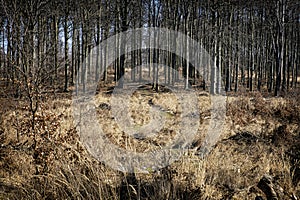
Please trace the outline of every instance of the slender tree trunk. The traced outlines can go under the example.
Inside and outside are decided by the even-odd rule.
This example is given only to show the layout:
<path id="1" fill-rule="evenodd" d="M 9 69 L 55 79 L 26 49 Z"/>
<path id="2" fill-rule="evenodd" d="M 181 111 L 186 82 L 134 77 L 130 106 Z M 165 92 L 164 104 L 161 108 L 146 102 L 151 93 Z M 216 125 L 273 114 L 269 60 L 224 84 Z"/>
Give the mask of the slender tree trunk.
<path id="1" fill-rule="evenodd" d="M 64 74 L 65 72 L 65 76 L 64 91 L 67 92 L 68 90 L 68 65 L 69 61 L 68 56 L 68 37 L 69 39 L 68 32 L 68 17 L 66 14 L 64 24 L 64 55 L 65 69 Z"/>
<path id="2" fill-rule="evenodd" d="M 278 47 L 277 52 L 276 64 L 277 68 L 276 83 L 274 95 L 278 97 L 278 93 L 281 87 L 281 82 L 283 78 L 283 71 L 284 59 L 285 35 L 285 8 L 286 0 L 279 0 L 277 3 L 277 18 L 278 22 L 277 29 L 276 40 L 277 45 L 276 46 Z"/>

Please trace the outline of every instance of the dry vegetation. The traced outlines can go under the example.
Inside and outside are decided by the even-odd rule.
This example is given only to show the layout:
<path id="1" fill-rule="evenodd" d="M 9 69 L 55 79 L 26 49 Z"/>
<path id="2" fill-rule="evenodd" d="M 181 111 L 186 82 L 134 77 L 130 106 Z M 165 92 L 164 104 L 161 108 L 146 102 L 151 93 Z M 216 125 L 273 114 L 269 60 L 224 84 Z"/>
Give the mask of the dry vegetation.
<path id="1" fill-rule="evenodd" d="M 36 130 L 30 130 L 30 113 L 25 102 L 8 99 L 1 99 L 0 130 L 0 199 L 175 199 L 253 199 L 257 196 L 266 196 L 257 185 L 263 176 L 267 174 L 273 178 L 276 190 L 281 199 L 292 199 L 300 196 L 300 124 L 300 113 L 299 94 L 290 95 L 284 98 L 264 97 L 258 93 L 228 95 L 226 125 L 218 142 L 207 156 L 201 159 L 197 154 L 210 118 L 210 97 L 203 92 L 199 92 L 200 124 L 199 133 L 191 149 L 177 161 L 171 165 L 158 171 L 150 171 L 146 173 L 126 174 L 115 171 L 92 157 L 83 146 L 76 132 L 76 128 L 72 118 L 71 99 L 70 95 L 61 94 L 56 98 L 45 98 L 36 116 Z M 143 151 L 162 146 L 172 139 L 178 127 L 178 116 L 181 111 L 173 94 L 166 92 L 156 93 L 146 88 L 136 91 L 130 99 L 130 113 L 138 127 L 149 122 L 149 113 L 150 103 L 160 107 L 164 110 L 167 121 L 164 127 L 157 136 L 142 141 L 125 134 L 111 118 L 110 95 L 108 88 L 99 92 L 96 98 L 97 112 L 103 129 L 112 142 L 124 148 L 139 151 Z M 37 144 L 32 143 L 35 135 Z"/>

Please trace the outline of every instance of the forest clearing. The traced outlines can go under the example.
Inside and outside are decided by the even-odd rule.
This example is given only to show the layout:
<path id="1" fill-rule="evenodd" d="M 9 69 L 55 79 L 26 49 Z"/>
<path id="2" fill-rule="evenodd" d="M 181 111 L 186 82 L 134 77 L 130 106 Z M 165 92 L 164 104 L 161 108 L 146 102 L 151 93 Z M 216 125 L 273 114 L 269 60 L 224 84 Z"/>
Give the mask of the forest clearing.
<path id="1" fill-rule="evenodd" d="M 32 133 L 27 127 L 31 127 L 31 117 L 25 102 L 5 98 L 1 98 L 1 194 L 1 199 L 150 199 L 253 199 L 257 196 L 265 196 L 264 192 L 258 187 L 258 183 L 266 174 L 274 179 L 274 189 L 281 199 L 296 199 L 300 193 L 299 182 L 300 178 L 299 157 L 300 148 L 299 131 L 300 112 L 299 96 L 279 97 L 264 97 L 258 92 L 227 95 L 227 113 L 225 126 L 218 141 L 208 155 L 202 159 L 199 155 L 199 148 L 202 144 L 203 136 L 210 120 L 210 96 L 202 91 L 197 91 L 199 104 L 201 126 L 191 148 L 178 160 L 166 167 L 155 171 L 147 168 L 145 172 L 124 173 L 114 170 L 92 157 L 80 140 L 75 128 L 72 111 L 71 94 L 57 94 L 56 99 L 50 96 L 40 103 L 40 109 L 35 113 L 36 132 Z M 166 145 L 178 127 L 176 121 L 178 117 L 173 95 L 169 92 L 155 92 L 149 86 L 135 92 L 130 99 L 130 111 L 132 119 L 140 126 L 149 122 L 149 99 L 169 113 L 167 122 L 156 137 L 143 140 L 127 136 L 118 127 L 111 115 L 109 87 L 102 88 L 96 97 L 97 112 L 99 113 L 99 122 L 112 143 L 131 151 L 144 151 Z M 36 141 L 34 145 L 34 136 Z"/>

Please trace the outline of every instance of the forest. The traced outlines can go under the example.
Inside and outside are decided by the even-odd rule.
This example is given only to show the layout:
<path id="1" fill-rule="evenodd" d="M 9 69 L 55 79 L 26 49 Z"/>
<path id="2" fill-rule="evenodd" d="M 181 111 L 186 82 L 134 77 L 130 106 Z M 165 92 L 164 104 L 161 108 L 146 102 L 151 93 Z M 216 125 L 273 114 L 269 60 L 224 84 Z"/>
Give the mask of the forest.
<path id="1" fill-rule="evenodd" d="M 26 2 L 12 1 L 2 2 L 1 33 L 1 77 L 5 85 L 18 88 L 25 82 L 35 81 L 35 85 L 47 84 L 53 90 L 60 89 L 65 91 L 76 82 L 75 77 L 81 68 L 81 64 L 92 49 L 111 36 L 131 29 L 147 27 L 154 27 L 165 28 L 184 33 L 200 44 L 209 53 L 222 74 L 225 91 L 238 91 L 240 85 L 250 91 L 255 90 L 273 92 L 275 96 L 297 86 L 299 55 L 299 3 L 295 1 L 228 1 L 223 2 L 215 1 L 151 1 L 100 1 L 30 1 Z M 134 68 L 145 63 L 157 62 L 169 65 L 175 69 L 182 68 L 185 76 L 188 66 L 188 61 L 170 53 L 149 49 L 146 53 L 139 50 L 123 55 L 118 55 L 125 44 L 115 43 L 117 59 L 110 68 L 114 71 L 115 80 L 119 80 L 126 67 Z M 107 47 L 102 46 L 95 50 L 100 55 L 96 63 L 98 71 L 97 78 L 98 80 L 100 70 L 106 68 L 105 63 Z M 196 78 L 195 73 L 197 66 L 192 66 L 188 71 L 190 79 Z M 17 96 L 21 95 L 23 89 L 13 89 Z M 107 80 L 107 70 L 101 77 L 103 81 Z M 168 82 L 174 82 L 177 78 L 168 76 Z M 139 74 L 134 72 L 132 79 L 141 78 Z M 125 66 L 125 60 L 130 60 Z M 205 82 L 202 86 L 205 90 Z M 86 68 L 90 67 L 88 62 Z"/>
<path id="2" fill-rule="evenodd" d="M 290 199 L 295 200 L 300 198 L 300 20 L 300 3 L 296 0 L 227 0 L 223 1 L 217 0 L 100 0 L 8 0 L 0 2 L 0 199 Z M 115 157 L 107 149 L 95 156 L 95 151 L 89 145 L 96 144 L 97 138 L 87 145 L 86 140 L 90 135 L 83 136 L 82 130 L 92 130 L 97 129 L 88 123 L 90 110 L 80 110 L 83 104 L 91 95 L 93 99 L 92 114 L 98 121 L 109 142 L 129 152 L 145 152 L 162 149 L 182 131 L 193 132 L 193 137 L 185 150 L 180 158 L 158 169 L 146 168 L 140 172 L 135 169 L 129 172 L 117 170 L 99 157 Z M 211 127 L 216 119 L 222 122 L 222 126 Z M 209 136 L 211 130 L 218 130 L 217 136 L 213 134 Z M 224 98 L 224 105 L 219 105 L 220 98 Z M 122 94 L 128 89 L 134 92 Z"/>

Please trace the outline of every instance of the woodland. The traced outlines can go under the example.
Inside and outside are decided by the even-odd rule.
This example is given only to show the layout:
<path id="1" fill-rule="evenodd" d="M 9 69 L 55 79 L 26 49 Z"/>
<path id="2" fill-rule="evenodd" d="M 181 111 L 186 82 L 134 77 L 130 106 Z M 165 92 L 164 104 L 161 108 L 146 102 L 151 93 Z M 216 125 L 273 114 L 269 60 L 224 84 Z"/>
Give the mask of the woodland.
<path id="1" fill-rule="evenodd" d="M 289 199 L 296 200 L 300 198 L 300 5 L 298 0 L 206 0 L 100 0 L 1 0 L 0 5 L 0 186 L 0 199 L 269 199 Z M 121 172 L 111 168 L 91 155 L 78 134 L 78 127 L 73 118 L 73 101 L 80 92 L 89 93 L 91 76 L 97 85 L 94 93 L 98 119 L 106 135 L 114 144 L 131 151 L 141 151 L 160 148 L 173 138 L 178 127 L 182 111 L 171 88 L 181 88 L 187 91 L 194 91 L 197 96 L 199 111 L 199 130 L 189 149 L 179 160 L 159 170 L 131 173 Z M 115 88 L 125 89 L 136 83 L 138 89 L 130 97 L 130 114 L 138 128 L 150 122 L 149 109 L 155 105 L 168 120 L 157 137 L 144 140 L 129 136 L 116 125 L 112 115 L 112 107 L 110 99 Z M 225 124 L 220 138 L 205 157 L 199 156 L 205 132 L 213 115 L 211 97 L 218 95 L 226 96 Z M 164 29 L 184 35 L 191 40 L 180 41 L 175 37 L 170 37 L 170 49 L 149 48 L 151 37 L 158 43 Z M 209 58 L 205 65 L 199 49 L 188 48 L 198 44 Z M 128 40 L 120 34 L 132 30 L 146 30 L 141 32 L 134 32 Z M 136 48 L 132 51 L 126 51 L 128 46 L 140 47 L 143 41 L 148 48 Z M 181 49 L 177 55 L 171 49 Z M 151 36 L 150 27 L 157 31 Z"/>

